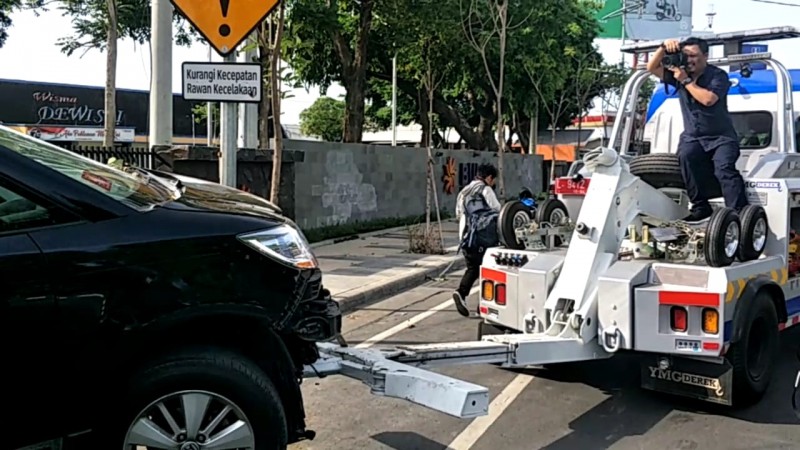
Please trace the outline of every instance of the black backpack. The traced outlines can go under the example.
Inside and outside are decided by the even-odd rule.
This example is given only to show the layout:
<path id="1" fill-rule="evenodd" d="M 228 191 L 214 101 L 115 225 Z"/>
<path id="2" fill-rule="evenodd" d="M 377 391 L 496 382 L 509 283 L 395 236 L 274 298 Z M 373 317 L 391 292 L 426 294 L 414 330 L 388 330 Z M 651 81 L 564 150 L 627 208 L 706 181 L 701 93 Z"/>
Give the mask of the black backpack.
<path id="1" fill-rule="evenodd" d="M 466 192 L 463 198 L 465 219 L 465 227 L 459 248 L 470 252 L 482 252 L 489 248 L 499 244 L 499 236 L 497 224 L 499 213 L 490 208 L 482 192 L 486 185 L 482 183 L 475 185 Z"/>

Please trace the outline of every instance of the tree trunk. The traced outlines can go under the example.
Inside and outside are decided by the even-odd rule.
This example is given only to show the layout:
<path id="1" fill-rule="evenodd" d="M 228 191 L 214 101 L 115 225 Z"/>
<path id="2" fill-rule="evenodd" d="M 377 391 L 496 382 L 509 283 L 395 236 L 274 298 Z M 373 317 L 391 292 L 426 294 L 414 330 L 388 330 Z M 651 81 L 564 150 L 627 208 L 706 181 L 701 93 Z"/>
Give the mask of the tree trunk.
<path id="1" fill-rule="evenodd" d="M 263 95 L 259 107 L 258 129 L 260 147 L 264 148 L 270 148 L 269 133 L 269 125 L 271 109 L 271 83 L 270 86 L 262 86 Z M 271 19 L 266 19 L 260 26 L 258 40 L 259 62 L 263 72 L 268 76 L 264 77 L 267 81 L 271 68 L 271 23 Z"/>
<path id="2" fill-rule="evenodd" d="M 557 130 L 555 125 L 551 125 L 551 129 L 552 161 L 550 174 L 550 178 L 551 184 L 555 179 L 555 170 L 557 158 L 556 145 L 557 134 Z M 552 121 L 555 122 L 555 119 Z"/>
<path id="3" fill-rule="evenodd" d="M 284 26 L 285 2 L 281 2 L 280 6 L 277 31 L 271 61 L 271 87 L 273 127 L 275 143 L 273 157 L 270 196 L 270 201 L 279 206 L 279 197 L 282 160 L 282 130 L 280 117 L 281 105 L 281 93 L 280 74 L 279 70 L 281 58 L 281 42 Z"/>
<path id="4" fill-rule="evenodd" d="M 116 119 L 116 88 L 117 42 L 118 40 L 116 0 L 107 0 L 107 5 L 109 18 L 107 34 L 107 59 L 106 78 L 104 108 L 104 136 L 103 143 L 104 147 L 113 147 L 115 143 Z"/>
<path id="5" fill-rule="evenodd" d="M 438 191 L 434 178 L 434 167 L 432 155 L 431 144 L 433 140 L 433 109 L 434 97 L 433 78 L 431 76 L 428 96 L 429 106 L 429 112 L 428 119 L 430 132 L 429 139 L 429 143 L 427 153 L 427 163 L 429 175 L 428 184 L 428 189 L 432 191 L 433 195 L 436 217 L 438 228 L 439 239 L 441 247 L 441 251 L 444 252 L 444 244 L 440 208 L 438 198 Z M 429 75 L 430 73 L 430 62 L 429 65 Z"/>
<path id="6" fill-rule="evenodd" d="M 351 52 L 349 44 L 338 30 L 333 30 L 332 37 L 335 50 L 342 66 L 342 76 L 343 84 L 346 90 L 345 101 L 345 115 L 343 137 L 343 142 L 361 142 L 363 133 L 365 109 L 365 97 L 367 74 L 367 55 L 368 39 L 371 29 L 373 17 L 373 0 L 362 0 L 360 4 L 358 32 L 354 52 Z M 336 14 L 336 3 L 329 0 L 328 5 L 331 9 L 333 14 Z"/>

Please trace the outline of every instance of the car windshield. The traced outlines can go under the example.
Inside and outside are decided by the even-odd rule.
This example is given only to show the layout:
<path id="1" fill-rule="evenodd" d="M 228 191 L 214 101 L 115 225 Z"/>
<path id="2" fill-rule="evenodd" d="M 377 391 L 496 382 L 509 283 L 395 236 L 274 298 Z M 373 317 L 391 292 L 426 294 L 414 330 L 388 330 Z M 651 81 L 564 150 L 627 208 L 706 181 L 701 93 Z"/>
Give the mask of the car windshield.
<path id="1" fill-rule="evenodd" d="M 95 161 L 72 152 L 7 128 L 0 126 L 0 146 L 33 160 L 45 166 L 135 209 L 146 210 L 175 198 L 180 194 L 167 184 L 153 177 L 129 173 Z"/>

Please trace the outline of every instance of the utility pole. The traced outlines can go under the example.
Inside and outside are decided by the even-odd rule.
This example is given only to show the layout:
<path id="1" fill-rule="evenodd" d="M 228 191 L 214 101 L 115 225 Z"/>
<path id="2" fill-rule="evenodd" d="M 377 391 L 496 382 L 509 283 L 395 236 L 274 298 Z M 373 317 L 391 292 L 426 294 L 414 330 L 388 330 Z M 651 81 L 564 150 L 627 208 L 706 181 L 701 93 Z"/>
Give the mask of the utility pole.
<path id="1" fill-rule="evenodd" d="M 238 124 L 239 128 L 238 133 L 238 144 L 240 148 L 247 148 L 254 149 L 260 147 L 258 140 L 258 104 L 250 103 L 241 103 L 238 107 Z M 252 44 L 258 41 L 258 32 L 252 32 L 248 38 L 244 47 L 248 49 L 240 53 L 239 61 L 245 63 L 253 63 L 258 50 Z"/>
<path id="2" fill-rule="evenodd" d="M 214 120 L 213 111 L 214 103 L 209 101 L 207 104 L 207 146 L 212 147 L 214 143 Z M 208 61 L 212 63 L 212 48 L 210 44 L 208 46 Z"/>
<path id="3" fill-rule="evenodd" d="M 214 102 L 206 102 L 206 134 L 208 137 L 206 145 L 210 147 L 214 146 Z M 212 62 L 211 55 L 211 44 L 208 47 L 208 62 Z"/>
<path id="4" fill-rule="evenodd" d="M 238 103 L 226 102 L 220 102 L 221 106 L 220 122 L 220 184 L 236 188 L 237 168 L 237 137 L 238 113 L 239 107 Z M 231 63 L 236 62 L 236 56 L 233 52 L 224 58 L 225 63 Z"/>
<path id="5" fill-rule="evenodd" d="M 395 54 L 392 61 L 392 146 L 396 148 L 397 142 L 397 54 Z"/>
<path id="6" fill-rule="evenodd" d="M 172 64 L 172 29 L 173 7 L 170 0 L 153 0 L 151 18 L 152 38 L 151 71 L 152 75 L 149 98 L 149 145 L 151 149 L 157 146 L 171 146 L 173 133 Z"/>

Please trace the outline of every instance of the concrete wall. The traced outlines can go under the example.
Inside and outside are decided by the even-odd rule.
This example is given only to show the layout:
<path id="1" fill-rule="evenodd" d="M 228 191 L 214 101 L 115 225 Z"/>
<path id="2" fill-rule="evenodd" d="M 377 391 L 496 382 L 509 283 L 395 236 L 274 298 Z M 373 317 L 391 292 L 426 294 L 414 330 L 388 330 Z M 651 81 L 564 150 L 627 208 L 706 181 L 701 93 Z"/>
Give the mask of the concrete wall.
<path id="1" fill-rule="evenodd" d="M 425 210 L 427 153 L 425 149 L 378 145 L 350 144 L 294 140 L 284 140 L 284 165 L 282 169 L 281 208 L 304 229 L 393 217 L 404 217 L 423 214 Z M 453 212 L 458 191 L 473 179 L 478 165 L 487 161 L 497 166 L 497 153 L 460 150 L 433 150 L 434 178 L 441 208 Z M 504 176 L 506 197 L 514 197 L 523 186 L 536 193 L 542 190 L 542 157 L 534 155 L 504 154 Z M 260 195 L 267 196 L 271 169 L 271 151 L 240 150 L 238 184 Z M 216 149 L 204 152 L 191 149 L 185 159 L 178 158 L 174 163 L 176 172 L 217 181 Z"/>

